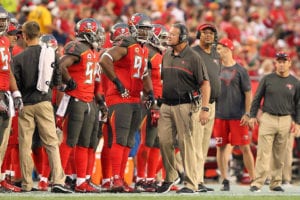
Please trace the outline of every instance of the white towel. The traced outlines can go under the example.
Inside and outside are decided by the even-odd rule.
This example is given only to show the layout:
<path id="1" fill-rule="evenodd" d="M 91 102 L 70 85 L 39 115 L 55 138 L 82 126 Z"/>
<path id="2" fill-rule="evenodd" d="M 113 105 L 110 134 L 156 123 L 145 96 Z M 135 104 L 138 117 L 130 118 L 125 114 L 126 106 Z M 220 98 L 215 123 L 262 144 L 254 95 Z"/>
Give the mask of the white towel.
<path id="1" fill-rule="evenodd" d="M 64 117 L 69 103 L 70 97 L 69 95 L 65 94 L 64 94 L 63 98 L 62 98 L 56 113 L 57 116 Z"/>
<path id="2" fill-rule="evenodd" d="M 53 73 L 53 69 L 52 65 L 55 61 L 55 53 L 54 49 L 45 45 L 42 45 L 42 48 L 39 59 L 39 70 L 37 86 L 37 90 L 38 90 L 45 94 L 48 93 L 50 84 L 52 77 Z"/>

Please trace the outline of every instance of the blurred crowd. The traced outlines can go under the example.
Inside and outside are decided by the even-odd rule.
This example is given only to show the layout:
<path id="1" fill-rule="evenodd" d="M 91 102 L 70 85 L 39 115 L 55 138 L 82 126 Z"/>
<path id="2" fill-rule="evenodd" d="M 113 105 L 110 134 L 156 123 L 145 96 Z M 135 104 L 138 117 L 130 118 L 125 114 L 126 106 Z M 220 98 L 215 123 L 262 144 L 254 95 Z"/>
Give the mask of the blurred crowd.
<path id="1" fill-rule="evenodd" d="M 56 38 L 61 47 L 75 37 L 74 26 L 81 19 L 91 17 L 101 21 L 106 31 L 109 32 L 111 26 L 120 21 L 127 23 L 128 19 L 133 13 L 140 12 L 144 13 L 151 17 L 154 23 L 162 24 L 167 27 L 176 22 L 182 22 L 189 28 L 190 44 L 196 43 L 195 38 L 196 31 L 198 26 L 203 23 L 209 23 L 213 24 L 217 27 L 219 38 L 226 37 L 234 41 L 236 59 L 249 70 L 250 75 L 252 79 L 258 79 L 260 75 L 273 71 L 270 58 L 273 58 L 276 51 L 285 51 L 289 53 L 292 58 L 293 62 L 292 70 L 295 75 L 300 76 L 300 63 L 299 59 L 300 47 L 300 24 L 298 23 L 300 19 L 300 1 L 294 0 L 251 0 L 235 0 L 227 1 L 221 0 L 217 1 L 209 0 L 156 0 L 152 1 L 140 0 L 32 0 L 15 0 L 15 3 L 5 3 L 11 1 L 2 1 L 3 7 L 10 12 L 14 14 L 21 25 L 27 20 L 29 13 L 33 12 L 40 3 L 45 3 L 52 17 L 52 26 L 47 29 L 47 33 L 52 33 Z"/>
<path id="2" fill-rule="evenodd" d="M 135 13 L 144 13 L 152 18 L 152 24 L 161 24 L 168 28 L 173 24 L 179 22 L 185 24 L 189 32 L 189 45 L 194 46 L 199 45 L 199 41 L 196 37 L 199 25 L 206 23 L 213 24 L 217 29 L 216 43 L 221 38 L 225 37 L 233 41 L 234 49 L 233 55 L 236 61 L 248 70 L 252 84 L 254 93 L 258 83 L 262 76 L 274 71 L 274 58 L 277 52 L 287 52 L 292 61 L 291 73 L 300 79 L 300 0 L 214 0 L 127 0 L 14 0 L 0 0 L 2 6 L 10 13 L 14 15 L 20 25 L 33 18 L 40 19 L 41 34 L 52 34 L 56 39 L 59 46 L 58 50 L 60 55 L 63 55 L 62 51 L 65 44 L 75 39 L 75 24 L 82 19 L 89 18 L 93 18 L 101 22 L 106 33 L 106 39 L 103 48 L 108 48 L 112 46 L 109 34 L 112 26 L 119 22 L 127 23 L 129 18 Z M 42 11 L 47 13 L 49 18 L 42 16 Z M 41 21 L 48 19 L 46 24 Z"/>

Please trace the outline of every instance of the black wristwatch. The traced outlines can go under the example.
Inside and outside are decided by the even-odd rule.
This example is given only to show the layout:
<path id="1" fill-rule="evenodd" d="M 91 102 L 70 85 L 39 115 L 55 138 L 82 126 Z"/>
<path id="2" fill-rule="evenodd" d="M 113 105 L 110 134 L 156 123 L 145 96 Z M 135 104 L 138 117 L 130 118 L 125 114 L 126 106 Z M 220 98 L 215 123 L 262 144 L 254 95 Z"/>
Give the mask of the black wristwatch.
<path id="1" fill-rule="evenodd" d="M 201 110 L 207 112 L 209 112 L 209 107 L 201 107 Z"/>

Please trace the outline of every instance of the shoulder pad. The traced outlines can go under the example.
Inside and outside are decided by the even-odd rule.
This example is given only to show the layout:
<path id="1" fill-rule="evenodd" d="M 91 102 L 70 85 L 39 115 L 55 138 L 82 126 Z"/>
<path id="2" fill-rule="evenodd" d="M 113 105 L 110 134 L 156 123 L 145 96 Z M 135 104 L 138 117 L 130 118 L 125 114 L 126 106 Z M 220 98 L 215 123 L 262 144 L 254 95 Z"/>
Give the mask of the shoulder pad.
<path id="1" fill-rule="evenodd" d="M 79 56 L 84 52 L 89 49 L 89 47 L 82 43 L 77 41 L 72 41 L 68 43 L 67 43 L 64 49 L 64 54 L 75 55 L 73 56 L 77 56 L 81 57 Z"/>
<path id="2" fill-rule="evenodd" d="M 127 47 L 133 44 L 137 43 L 135 39 L 132 37 L 131 36 L 123 38 L 122 43 L 121 41 L 120 47 Z"/>

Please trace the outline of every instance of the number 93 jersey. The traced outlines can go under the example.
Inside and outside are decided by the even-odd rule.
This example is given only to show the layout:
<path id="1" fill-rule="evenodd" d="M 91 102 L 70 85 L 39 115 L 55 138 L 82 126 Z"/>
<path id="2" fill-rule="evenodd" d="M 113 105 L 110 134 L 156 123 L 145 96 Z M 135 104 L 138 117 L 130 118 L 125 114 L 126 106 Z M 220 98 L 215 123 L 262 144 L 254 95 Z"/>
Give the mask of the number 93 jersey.
<path id="1" fill-rule="evenodd" d="M 119 60 L 114 62 L 114 69 L 117 76 L 123 84 L 125 88 L 129 90 L 130 97 L 126 99 L 122 98 L 114 85 L 110 83 L 108 90 L 106 94 L 107 96 L 106 100 L 108 105 L 120 103 L 140 103 L 140 93 L 143 89 L 143 77 L 148 75 L 147 67 L 148 55 L 148 49 L 146 45 L 142 45 L 138 43 L 131 37 L 125 37 L 119 46 L 127 48 L 127 53 L 124 57 Z"/>
<path id="2" fill-rule="evenodd" d="M 94 51 L 85 44 L 77 41 L 72 41 L 65 46 L 65 55 L 71 55 L 76 56 L 80 58 L 79 62 L 75 63 L 68 67 L 68 71 L 73 80 L 77 83 L 77 88 L 73 90 L 66 92 L 67 94 L 80 100 L 84 102 L 89 102 L 93 101 L 94 96 L 95 80 L 96 73 L 98 72 L 98 64 L 99 57 L 96 51 Z"/>
<path id="3" fill-rule="evenodd" d="M 4 36 L 0 36 L 0 91 L 7 91 L 9 90 L 10 70 L 10 60 L 11 58 L 9 50 L 9 39 Z"/>

